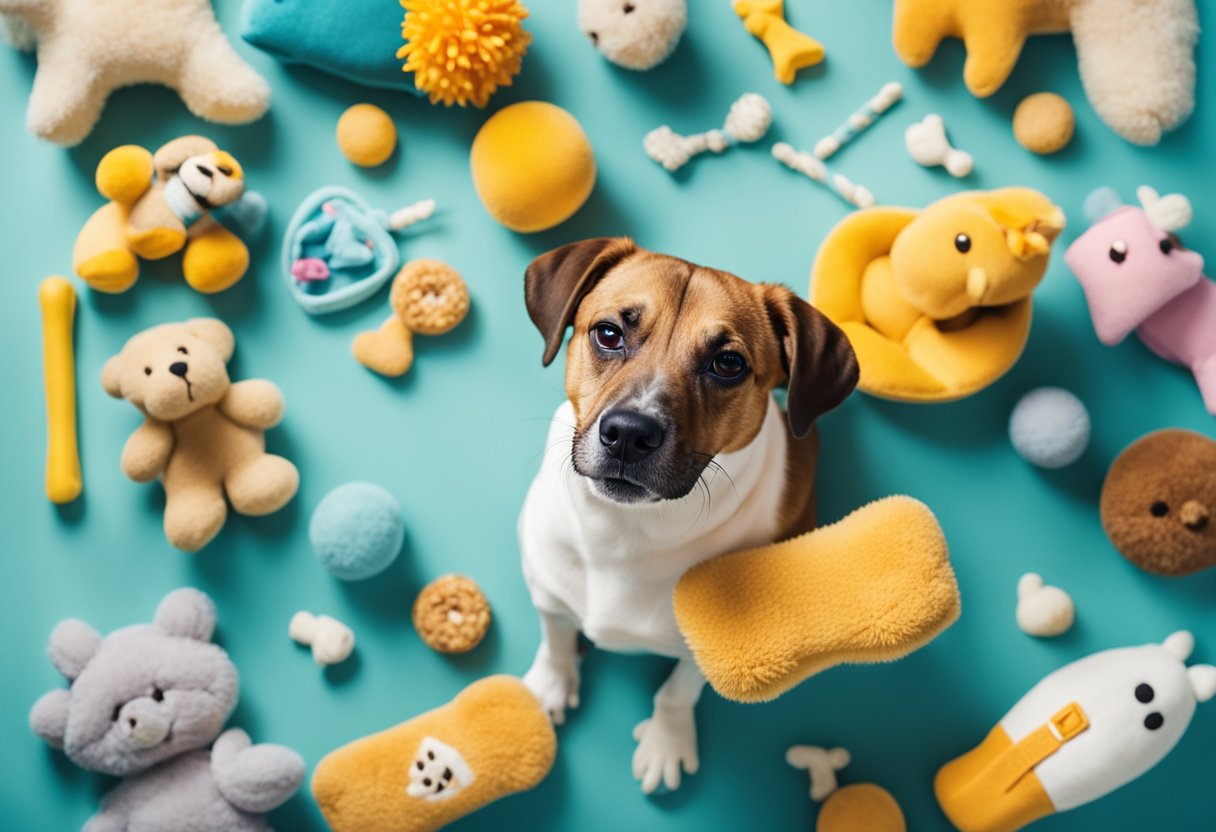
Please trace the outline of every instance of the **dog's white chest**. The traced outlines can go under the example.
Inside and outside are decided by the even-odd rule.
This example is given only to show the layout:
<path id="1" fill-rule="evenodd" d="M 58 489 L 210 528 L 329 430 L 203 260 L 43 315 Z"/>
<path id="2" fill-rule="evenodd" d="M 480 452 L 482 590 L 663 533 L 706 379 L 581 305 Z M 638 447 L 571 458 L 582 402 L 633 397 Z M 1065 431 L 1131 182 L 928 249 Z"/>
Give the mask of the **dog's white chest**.
<path id="1" fill-rule="evenodd" d="M 699 489 L 681 500 L 625 507 L 597 497 L 567 463 L 574 417 L 568 401 L 556 412 L 541 469 L 528 494 L 518 527 L 525 575 L 534 603 L 541 611 L 576 618 L 587 637 L 604 650 L 651 652 L 671 656 L 688 655 L 675 621 L 671 598 L 677 581 L 690 567 L 720 554 L 770 542 L 777 532 L 777 515 L 785 482 L 787 443 L 781 412 L 772 401 L 761 433 L 743 450 L 717 458 L 730 477 L 707 469 L 705 476 L 708 496 Z"/>

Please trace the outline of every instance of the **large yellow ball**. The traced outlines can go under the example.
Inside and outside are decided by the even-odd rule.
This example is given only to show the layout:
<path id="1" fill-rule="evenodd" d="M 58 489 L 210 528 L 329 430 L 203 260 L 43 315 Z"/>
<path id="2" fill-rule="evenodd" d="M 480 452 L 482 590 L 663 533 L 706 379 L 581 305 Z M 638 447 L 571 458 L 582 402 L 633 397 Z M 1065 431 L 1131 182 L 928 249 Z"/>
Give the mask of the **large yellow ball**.
<path id="1" fill-rule="evenodd" d="M 470 159 L 473 182 L 479 197 L 489 214 L 506 227 L 519 232 L 541 231 L 557 225 L 570 217 L 584 204 L 595 184 L 596 166 L 591 145 L 577 120 L 565 110 L 547 102 L 534 101 L 515 104 L 502 109 L 486 121 L 474 139 Z"/>

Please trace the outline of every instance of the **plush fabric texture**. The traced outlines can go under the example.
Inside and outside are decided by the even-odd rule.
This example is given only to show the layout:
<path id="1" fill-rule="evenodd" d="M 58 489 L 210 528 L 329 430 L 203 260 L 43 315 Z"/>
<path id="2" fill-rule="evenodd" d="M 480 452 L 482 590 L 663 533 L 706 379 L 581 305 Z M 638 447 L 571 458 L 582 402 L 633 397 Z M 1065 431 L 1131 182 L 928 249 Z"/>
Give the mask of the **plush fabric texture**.
<path id="1" fill-rule="evenodd" d="M 326 755 L 317 766 L 312 781 L 312 794 L 333 832 L 427 832 L 440 828 L 504 796 L 536 787 L 549 772 L 556 754 L 556 735 L 538 701 L 518 678 L 495 675 L 469 685 L 448 704 L 386 730 L 358 740 Z"/>
<path id="2" fill-rule="evenodd" d="M 861 783 L 846 786 L 832 793 L 823 804 L 817 817 L 816 832 L 906 832 L 907 826 L 901 807 L 889 791 L 875 784 Z"/>
<path id="3" fill-rule="evenodd" d="M 1056 586 L 1047 585 L 1042 577 L 1035 573 L 1027 573 L 1020 578 L 1017 587 L 1017 604 L 1015 616 L 1019 628 L 1029 635 L 1040 637 L 1055 637 L 1063 634 L 1071 628 L 1075 620 L 1075 604 L 1067 592 Z"/>
<path id="4" fill-rule="evenodd" d="M 742 20 L 747 31 L 759 39 L 767 48 L 773 63 L 775 77 L 781 84 L 792 84 L 798 70 L 821 63 L 825 57 L 825 49 L 819 41 L 793 28 L 786 22 L 784 12 L 784 0 L 734 0 L 733 8 Z"/>
<path id="5" fill-rule="evenodd" d="M 283 416 L 283 398 L 278 388 L 265 379 L 231 383 L 225 366 L 235 347 L 233 333 L 218 319 L 194 319 L 186 322 L 157 325 L 132 337 L 102 368 L 102 386 L 110 396 L 126 399 L 144 415 L 144 423 L 129 437 L 122 454 L 122 472 L 138 483 L 160 478 L 166 493 L 164 528 L 170 544 L 189 552 L 200 550 L 220 531 L 226 519 L 229 501 L 237 513 L 258 517 L 279 510 L 297 493 L 299 473 L 289 460 L 265 452 L 264 430 L 277 425 Z"/>
<path id="6" fill-rule="evenodd" d="M 79 143 L 92 131 L 112 90 L 139 83 L 160 83 L 175 90 L 195 116 L 225 125 L 252 122 L 267 112 L 270 92 L 267 82 L 237 55 L 216 21 L 211 0 L 0 0 L 0 14 L 19 18 L 33 40 L 19 45 L 37 49 L 39 63 L 27 113 L 27 128 L 37 136 L 68 147 Z"/>
<path id="7" fill-rule="evenodd" d="M 340 150 L 347 159 L 360 167 L 375 167 L 387 161 L 392 155 L 397 145 L 397 130 L 390 116 L 381 108 L 369 103 L 359 103 L 348 108 L 339 119 L 336 129 L 336 139 Z"/>
<path id="8" fill-rule="evenodd" d="M 78 447 L 76 412 L 76 374 L 72 331 L 76 305 L 76 293 L 70 281 L 61 276 L 51 276 L 41 282 L 38 293 L 43 329 L 44 386 L 46 395 L 48 444 L 45 488 L 47 496 L 54 504 L 66 504 L 80 496 L 83 486 Z"/>
<path id="9" fill-rule="evenodd" d="M 686 0 L 635 0 L 625 3 L 620 0 L 578 0 L 578 24 L 581 31 L 604 57 L 613 63 L 632 70 L 648 70 L 666 60 L 676 48 L 687 24 Z"/>
<path id="10" fill-rule="evenodd" d="M 1093 109 L 1113 130 L 1134 144 L 1156 145 L 1162 134 L 1182 124 L 1193 111 L 1196 73 L 1194 54 L 1199 32 L 1195 0 L 1160 0 L 1148 4 L 1139 0 L 895 0 L 894 43 L 897 54 L 909 66 L 920 67 L 928 63 L 945 37 L 963 39 L 968 54 L 963 77 L 971 93 L 984 98 L 996 92 L 1010 75 L 1028 35 L 1071 31 L 1076 45 L 1082 82 Z"/>
<path id="11" fill-rule="evenodd" d="M 1032 306 L 1030 295 L 1045 274 L 1052 243 L 1064 226 L 1064 214 L 1042 194 L 1022 187 L 963 193 L 944 198 L 922 210 L 883 207 L 858 211 L 833 228 L 818 252 L 811 276 L 811 301 L 848 334 L 861 366 L 860 389 L 873 395 L 908 402 L 941 402 L 963 398 L 989 386 L 1019 359 L 1029 333 Z"/>
<path id="12" fill-rule="evenodd" d="M 940 768 L 935 780 L 935 796 L 949 819 L 961 832 L 1012 832 L 1044 816 L 1078 807 L 1101 797 L 1142 775 L 1166 756 L 1184 734 L 1199 702 L 1209 700 L 1216 691 L 1216 668 L 1204 664 L 1187 668 L 1185 662 L 1193 648 L 1193 638 L 1185 630 L 1168 637 L 1164 643 L 1102 651 L 1071 663 L 1045 677 L 1008 712 L 978 747 Z"/>
<path id="13" fill-rule="evenodd" d="M 1190 574 L 1216 565 L 1216 442 L 1206 436 L 1186 430 L 1170 429 L 1152 433 L 1134 442 L 1119 455 L 1108 471 L 1101 494 L 1100 509 L 1102 526 L 1116 549 L 1127 559 L 1141 568 L 1160 575 L 1175 576 Z"/>
<path id="14" fill-rule="evenodd" d="M 1066 147 L 1073 137 L 1075 129 L 1075 115 L 1068 101 L 1058 94 L 1044 92 L 1029 95 L 1018 104 L 1013 117 L 1013 129 L 1016 140 L 1029 151 L 1042 155 L 1055 153 Z"/>
<path id="15" fill-rule="evenodd" d="M 117 148 L 104 155 L 95 174 L 98 191 L 110 201 L 92 215 L 79 234 L 72 254 L 75 272 L 96 291 L 121 292 L 131 288 L 139 274 L 138 258 L 160 259 L 182 251 L 183 274 L 188 284 L 202 293 L 213 293 L 229 288 L 245 274 L 249 261 L 248 249 L 239 238 L 210 215 L 212 209 L 237 205 L 245 194 L 245 177 L 239 162 L 204 136 L 185 136 L 167 143 L 153 154 L 133 144 Z"/>
<path id="16" fill-rule="evenodd" d="M 85 825 L 86 832 L 187 829 L 197 832 L 261 832 L 270 829 L 260 815 L 284 803 L 303 781 L 304 761 L 292 750 L 276 745 L 254 745 L 239 728 L 219 733 L 237 703 L 238 673 L 226 653 L 211 641 L 216 619 L 214 604 L 204 593 L 188 588 L 173 591 L 161 601 L 152 623 L 128 626 L 103 637 L 81 620 L 61 621 L 52 634 L 49 652 L 54 665 L 67 679 L 70 687 L 47 692 L 33 707 L 29 722 L 36 733 L 84 769 L 125 778 L 104 797 L 101 811 Z"/>
<path id="17" fill-rule="evenodd" d="M 1191 203 L 1182 195 L 1159 195 L 1149 187 L 1139 188 L 1140 207 L 1118 206 L 1097 221 L 1068 248 L 1064 259 L 1083 289 L 1095 331 L 1105 345 L 1119 344 L 1133 329 L 1145 345 L 1163 359 L 1191 369 L 1208 412 L 1216 416 L 1216 284 L 1204 274 L 1204 259 L 1199 253 L 1185 249 L 1174 235 L 1191 222 Z M 1118 196 L 1106 188 L 1091 195 L 1090 207 L 1097 213 L 1118 204 Z"/>
<path id="18" fill-rule="evenodd" d="M 422 94 L 415 86 L 413 76 L 404 72 L 396 53 L 402 42 L 400 5 L 391 0 L 257 0 L 248 0 L 243 8 L 240 34 L 245 41 L 284 62 L 304 64 L 369 87 L 399 89 Z"/>
<path id="19" fill-rule="evenodd" d="M 381 486 L 364 482 L 354 482 L 341 485 L 329 492 L 314 509 L 309 526 L 309 537 L 317 557 L 325 568 L 341 580 L 361 580 L 381 573 L 396 560 L 404 543 L 405 527 L 403 515 L 397 499 Z"/>
<path id="20" fill-rule="evenodd" d="M 734 701 L 755 702 L 772 700 L 816 673 L 838 664 L 894 661 L 925 645 L 956 620 L 960 612 L 960 598 L 943 533 L 929 508 L 912 498 L 896 496 L 870 503 L 837 523 L 784 542 L 718 557 L 692 568 L 677 583 L 673 604 L 680 630 L 706 678 L 719 694 Z"/>
<path id="21" fill-rule="evenodd" d="M 473 181 L 479 198 L 491 216 L 509 229 L 521 232 L 542 231 L 560 224 L 576 212 L 590 195 L 596 179 L 596 165 L 591 145 L 580 125 L 567 111 L 547 102 L 531 101 L 507 106 L 488 119 L 478 132 L 471 147 L 470 162 Z"/>

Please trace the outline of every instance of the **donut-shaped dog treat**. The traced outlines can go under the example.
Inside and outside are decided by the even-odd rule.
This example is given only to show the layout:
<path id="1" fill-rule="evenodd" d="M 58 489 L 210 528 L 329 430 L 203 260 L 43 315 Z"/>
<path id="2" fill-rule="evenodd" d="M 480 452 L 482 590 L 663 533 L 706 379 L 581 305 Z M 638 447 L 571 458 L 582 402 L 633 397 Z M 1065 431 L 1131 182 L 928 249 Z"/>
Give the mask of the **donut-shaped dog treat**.
<path id="1" fill-rule="evenodd" d="M 478 585 L 471 579 L 460 575 L 450 574 L 437 579 L 423 588 L 415 601 L 412 614 L 413 625 L 424 642 L 434 650 L 444 653 L 462 653 L 473 649 L 483 638 L 489 626 L 491 614 L 488 602 Z"/>
<path id="2" fill-rule="evenodd" d="M 390 303 L 394 312 L 409 329 L 420 335 L 439 335 L 448 332 L 460 323 L 467 314 L 470 302 L 466 285 L 460 275 L 449 265 L 434 259 L 419 259 L 406 264 L 394 278 L 390 293 Z"/>

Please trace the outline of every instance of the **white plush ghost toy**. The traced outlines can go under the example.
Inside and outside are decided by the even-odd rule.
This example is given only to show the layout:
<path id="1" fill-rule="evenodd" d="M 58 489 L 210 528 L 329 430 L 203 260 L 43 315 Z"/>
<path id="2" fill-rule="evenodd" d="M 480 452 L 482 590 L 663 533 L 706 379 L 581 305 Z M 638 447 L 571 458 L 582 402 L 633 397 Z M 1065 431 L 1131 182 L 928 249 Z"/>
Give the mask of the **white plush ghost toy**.
<path id="1" fill-rule="evenodd" d="M 648 70 L 665 60 L 674 50 L 686 26 L 687 18 L 686 0 L 579 0 L 578 15 L 580 29 L 609 61 L 623 67 L 635 70 Z"/>

